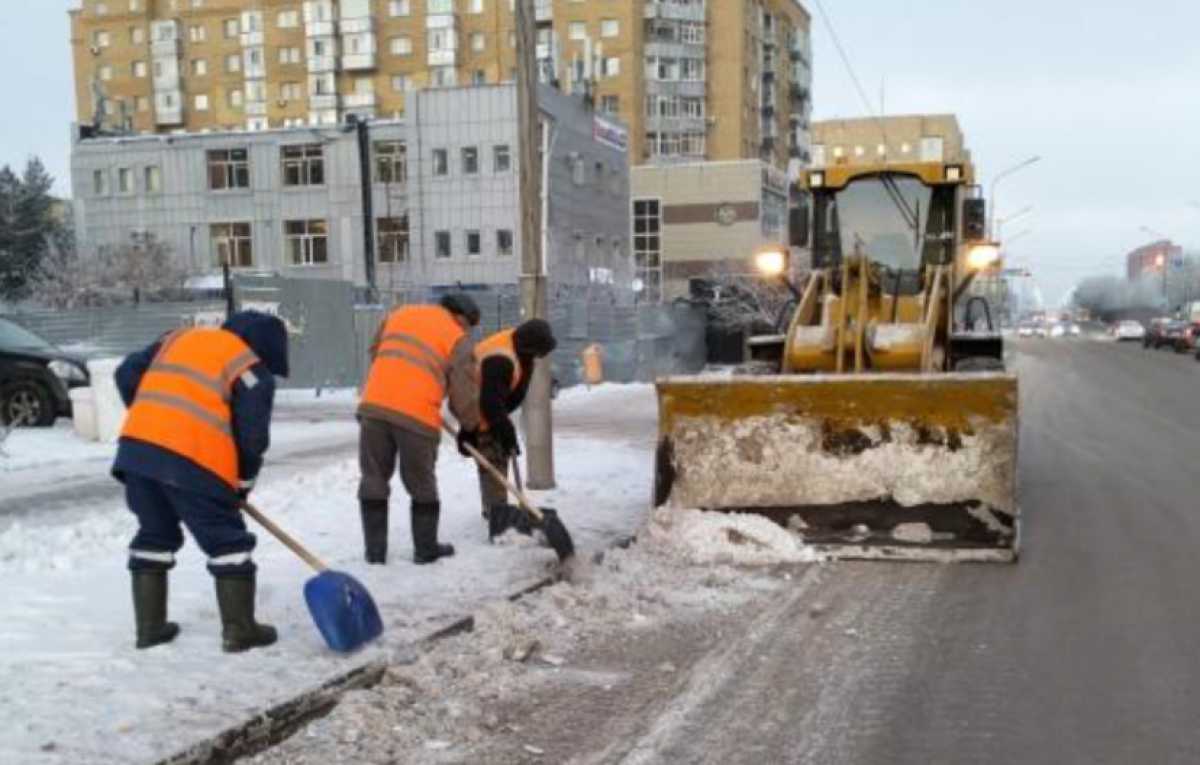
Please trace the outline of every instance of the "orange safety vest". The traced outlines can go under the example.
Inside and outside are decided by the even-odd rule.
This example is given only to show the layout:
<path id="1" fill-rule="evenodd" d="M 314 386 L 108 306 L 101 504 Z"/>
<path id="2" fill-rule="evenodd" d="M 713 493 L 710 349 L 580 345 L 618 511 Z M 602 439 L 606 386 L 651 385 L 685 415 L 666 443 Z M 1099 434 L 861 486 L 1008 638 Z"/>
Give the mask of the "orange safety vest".
<path id="1" fill-rule="evenodd" d="M 234 489 L 239 486 L 238 454 L 233 432 L 231 402 L 233 388 L 238 379 L 261 360 L 235 333 L 220 329 L 195 328 L 178 330 L 167 336 L 141 381 L 124 423 L 121 436 L 149 443 L 186 458 L 207 470 Z"/>
<path id="2" fill-rule="evenodd" d="M 477 364 L 477 375 L 482 383 L 482 364 L 489 357 L 501 357 L 509 359 L 513 365 L 513 369 L 509 383 L 510 392 L 518 388 L 525 376 L 526 372 L 522 365 L 516 352 L 514 340 L 515 329 L 510 329 L 501 331 L 490 336 L 476 345 L 475 352 Z M 488 430 L 488 425 L 481 412 L 480 428 L 484 431 Z"/>
<path id="3" fill-rule="evenodd" d="M 392 312 L 386 321 L 377 351 L 369 373 L 361 402 L 364 407 L 380 409 L 407 417 L 437 432 L 442 428 L 441 407 L 447 393 L 449 370 L 454 349 L 467 333 L 450 312 L 440 306 L 417 305 L 402 307 Z"/>

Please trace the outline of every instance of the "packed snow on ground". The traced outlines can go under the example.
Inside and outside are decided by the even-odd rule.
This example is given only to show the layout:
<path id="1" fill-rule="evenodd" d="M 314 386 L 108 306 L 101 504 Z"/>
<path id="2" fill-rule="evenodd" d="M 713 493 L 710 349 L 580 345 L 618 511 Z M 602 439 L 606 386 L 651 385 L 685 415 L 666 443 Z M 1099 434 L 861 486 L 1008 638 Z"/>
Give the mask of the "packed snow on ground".
<path id="1" fill-rule="evenodd" d="M 740 606 L 794 584 L 766 568 L 751 570 L 718 562 L 714 558 L 759 563 L 807 560 L 781 530 L 773 532 L 755 522 L 728 524 L 703 513 L 685 512 L 671 524 L 654 517 L 633 546 L 584 561 L 569 582 L 560 583 L 516 601 L 489 603 L 476 616 L 474 630 L 397 658 L 378 687 L 349 693 L 329 717 L 311 723 L 282 745 L 249 759 L 257 765 L 287 765 L 339 763 L 408 763 L 543 762 L 541 755 L 554 746 L 556 731 L 512 711 L 530 698 L 576 693 L 581 685 L 619 694 L 620 676 L 597 677 L 585 658 L 589 645 L 631 642 L 635 636 L 661 634 L 665 626 L 732 612 Z M 727 536 L 732 528 L 763 541 L 763 547 L 753 554 Z M 766 548 L 779 550 L 773 556 L 762 553 Z"/>
<path id="2" fill-rule="evenodd" d="M 646 528 L 646 537 L 659 547 L 694 564 L 725 563 L 748 565 L 760 565 L 813 562 L 819 559 L 814 549 L 805 545 L 801 537 L 762 516 L 747 514 L 732 514 L 662 508 L 652 512 Z"/>
<path id="3" fill-rule="evenodd" d="M 358 470 L 351 439 L 316 470 L 289 471 L 269 460 L 252 501 L 333 567 L 358 577 L 372 591 L 384 617 L 386 633 L 380 642 L 349 658 L 333 654 L 323 645 L 303 603 L 302 586 L 313 572 L 264 532 L 259 531 L 259 618 L 280 628 L 279 644 L 242 655 L 222 654 L 213 588 L 201 554 L 189 539 L 171 576 L 170 615 L 183 629 L 174 644 L 136 652 L 125 551 L 136 524 L 119 502 L 80 502 L 79 521 L 66 526 L 15 524 L 0 533 L 0 573 L 6 580 L 0 626 L 0 763 L 97 763 L 145 761 L 172 754 L 368 660 L 406 653 L 413 641 L 534 582 L 556 569 L 552 551 L 523 544 L 488 545 L 479 507 L 476 470 L 445 440 L 438 467 L 443 503 L 442 538 L 457 545 L 459 555 L 432 566 L 413 566 L 406 496 L 397 488 L 392 504 L 390 564 L 368 568 L 361 560 L 362 541 L 356 497 Z M 534 497 L 539 504 L 556 507 L 583 552 L 604 548 L 636 529 L 646 513 L 653 461 L 654 401 L 650 386 L 605 386 L 555 404 L 557 489 Z M 310 424 L 302 418 L 286 425 L 298 434 L 353 433 L 353 420 Z M 58 429 L 41 436 L 62 439 L 71 433 Z M 37 470 L 14 474 L 36 481 Z M 107 456 L 91 461 L 107 471 Z M 42 444 L 40 451 L 55 452 L 60 445 Z"/>

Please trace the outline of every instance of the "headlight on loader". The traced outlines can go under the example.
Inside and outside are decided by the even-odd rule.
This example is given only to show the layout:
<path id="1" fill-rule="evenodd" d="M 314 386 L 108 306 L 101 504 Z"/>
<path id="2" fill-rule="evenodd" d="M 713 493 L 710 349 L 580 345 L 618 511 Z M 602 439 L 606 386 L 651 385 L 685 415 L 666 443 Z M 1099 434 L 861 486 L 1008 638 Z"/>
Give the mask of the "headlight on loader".
<path id="1" fill-rule="evenodd" d="M 778 277 L 785 273 L 787 266 L 787 254 L 780 250 L 771 249 L 760 252 L 755 256 L 755 266 L 759 273 L 768 277 Z"/>
<path id="2" fill-rule="evenodd" d="M 967 254 L 967 265 L 973 271 L 983 271 L 989 269 L 998 265 L 1000 261 L 1000 249 L 996 244 L 988 243 L 974 245 Z"/>

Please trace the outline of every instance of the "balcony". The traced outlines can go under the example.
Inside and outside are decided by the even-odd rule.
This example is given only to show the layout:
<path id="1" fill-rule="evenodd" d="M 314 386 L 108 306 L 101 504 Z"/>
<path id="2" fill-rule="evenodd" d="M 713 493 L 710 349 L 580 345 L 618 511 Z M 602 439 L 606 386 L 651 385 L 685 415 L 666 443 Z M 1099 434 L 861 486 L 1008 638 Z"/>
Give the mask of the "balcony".
<path id="1" fill-rule="evenodd" d="M 648 95 L 673 95 L 684 97 L 706 98 L 707 94 L 706 81 L 655 80 L 647 79 L 645 86 Z"/>
<path id="2" fill-rule="evenodd" d="M 453 14 L 435 14 L 426 16 L 426 29 L 455 29 L 457 26 L 457 17 Z"/>
<path id="3" fill-rule="evenodd" d="M 774 120 L 776 112 L 775 106 L 772 104 L 764 104 L 761 108 L 761 115 L 764 120 Z"/>
<path id="4" fill-rule="evenodd" d="M 705 133 L 708 129 L 708 119 L 702 117 L 680 116 L 675 117 L 652 115 L 645 115 L 644 126 L 646 131 L 660 133 Z"/>
<path id="5" fill-rule="evenodd" d="M 456 66 L 457 62 L 457 51 L 454 49 L 429 49 L 427 57 L 427 66 Z"/>
<path id="6" fill-rule="evenodd" d="M 372 92 L 368 93 L 351 93 L 342 97 L 341 101 L 343 109 L 374 109 L 377 104 L 376 94 Z M 318 107 L 313 103 L 314 108 L 327 108 L 325 107 Z"/>
<path id="7" fill-rule="evenodd" d="M 705 50 L 704 45 L 652 39 L 647 39 L 645 46 L 645 55 L 663 58 L 703 58 Z"/>
<path id="8" fill-rule="evenodd" d="M 370 34 L 374 33 L 376 29 L 376 25 L 374 17 L 347 18 L 343 17 L 340 23 L 340 32 L 342 35 L 363 34 Z"/>
<path id="9" fill-rule="evenodd" d="M 655 0 L 649 0 L 645 3 L 644 18 L 649 19 L 658 19 L 678 21 L 701 22 L 706 22 L 706 11 L 703 3 L 698 2 L 686 5 L 682 5 L 671 2 L 662 2 Z"/>
<path id="10" fill-rule="evenodd" d="M 310 21 L 305 24 L 306 35 L 308 38 L 323 37 L 331 37 L 336 35 L 337 31 L 335 22 L 331 21 Z"/>
<path id="11" fill-rule="evenodd" d="M 180 86 L 180 75 L 177 67 L 173 66 L 164 66 L 161 74 L 153 77 L 153 89 L 157 92 L 178 90 Z"/>
<path id="12" fill-rule="evenodd" d="M 336 110 L 339 106 L 339 97 L 335 94 L 309 94 L 309 105 L 311 110 Z"/>
<path id="13" fill-rule="evenodd" d="M 178 58 L 181 54 L 181 42 L 177 39 L 171 39 L 169 40 L 155 40 L 151 46 L 151 54 L 153 58 Z"/>
<path id="14" fill-rule="evenodd" d="M 363 71 L 376 69 L 378 65 L 376 53 L 353 54 L 342 55 L 342 69 L 346 71 Z"/>
<path id="15" fill-rule="evenodd" d="M 244 105 L 244 111 L 248 117 L 256 117 L 266 116 L 268 111 L 267 105 L 265 101 L 247 101 Z"/>
<path id="16" fill-rule="evenodd" d="M 332 56 L 310 56 L 307 60 L 307 66 L 309 73 L 323 73 L 336 71 L 337 59 Z"/>
<path id="17" fill-rule="evenodd" d="M 535 0 L 535 22 L 540 24 L 543 23 L 548 23 L 553 21 L 553 0 Z"/>
<path id="18" fill-rule="evenodd" d="M 265 34 L 261 29 L 256 31 L 243 32 L 239 35 L 240 43 L 243 48 L 252 47 L 261 47 L 265 45 Z"/>

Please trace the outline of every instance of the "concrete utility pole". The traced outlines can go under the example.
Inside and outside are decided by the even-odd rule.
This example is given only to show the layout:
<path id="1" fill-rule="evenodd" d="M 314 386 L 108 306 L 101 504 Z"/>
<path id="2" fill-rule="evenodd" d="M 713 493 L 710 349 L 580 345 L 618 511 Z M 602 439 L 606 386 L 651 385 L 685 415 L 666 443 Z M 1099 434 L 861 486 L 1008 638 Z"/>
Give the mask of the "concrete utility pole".
<path id="1" fill-rule="evenodd" d="M 539 149 L 543 144 L 542 127 L 537 96 L 535 21 L 535 0 L 517 0 L 515 4 L 519 154 L 520 170 L 520 212 L 522 225 L 520 281 L 523 319 L 547 317 L 546 284 L 542 247 L 542 158 Z M 528 487 L 535 489 L 555 488 L 553 454 L 553 430 L 551 404 L 551 375 L 549 359 L 537 361 L 523 408 Z"/>

